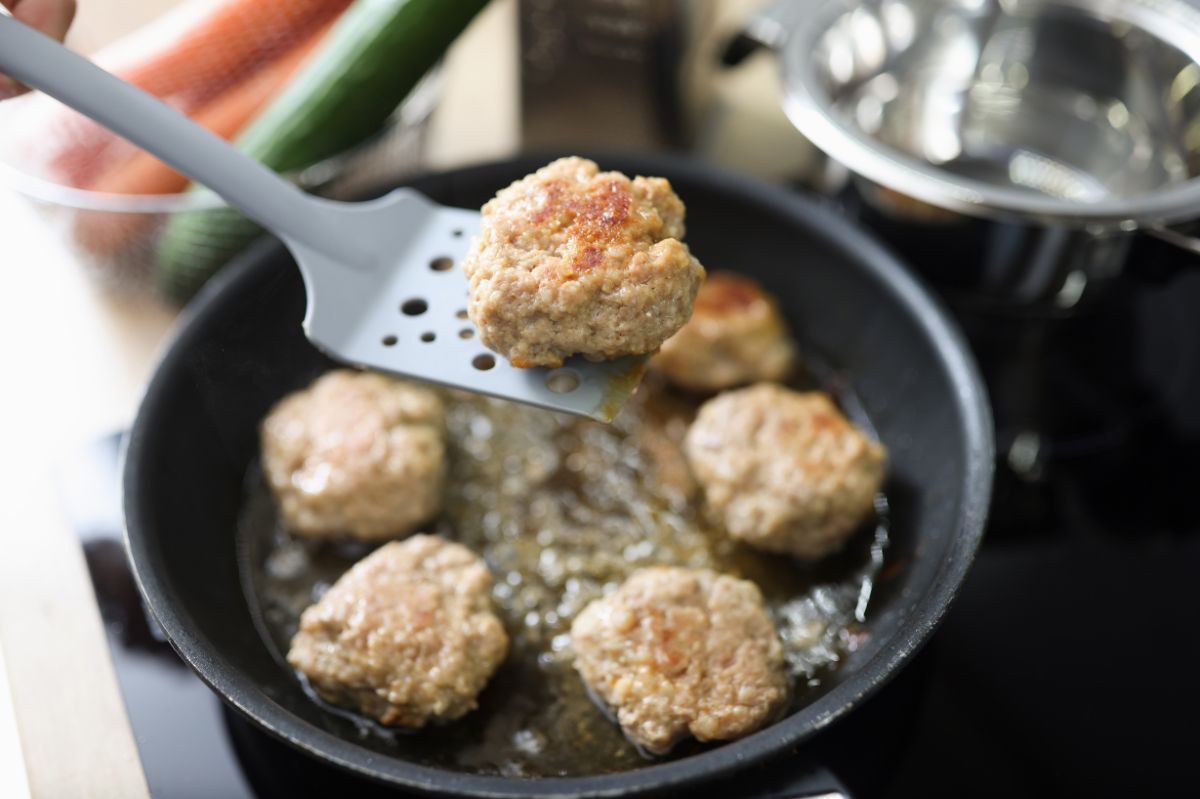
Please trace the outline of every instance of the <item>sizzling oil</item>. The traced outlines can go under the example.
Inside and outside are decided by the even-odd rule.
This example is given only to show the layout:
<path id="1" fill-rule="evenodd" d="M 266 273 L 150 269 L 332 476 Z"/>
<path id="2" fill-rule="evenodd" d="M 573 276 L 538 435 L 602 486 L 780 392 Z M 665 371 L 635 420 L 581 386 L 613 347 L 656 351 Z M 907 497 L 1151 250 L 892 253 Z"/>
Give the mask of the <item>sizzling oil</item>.
<path id="1" fill-rule="evenodd" d="M 864 637 L 867 602 L 887 544 L 886 499 L 879 497 L 880 524 L 857 535 L 843 553 L 812 568 L 781 557 L 760 554 L 732 542 L 721 528 L 699 513 L 679 444 L 698 403 L 647 383 L 611 426 L 469 395 L 447 394 L 449 476 L 443 514 L 434 531 L 480 552 L 496 577 L 492 595 L 512 641 L 509 657 L 480 697 L 480 708 L 455 723 L 400 736 L 360 718 L 357 725 L 373 746 L 421 763 L 474 772 L 519 776 L 580 775 L 618 771 L 644 764 L 644 758 L 591 699 L 571 665 L 569 627 L 585 604 L 615 589 L 634 569 L 658 563 L 710 568 L 754 580 L 763 591 L 778 626 L 794 681 L 795 706 Z M 281 662 L 303 610 L 369 549 L 360 545 L 324 545 L 292 539 L 281 526 L 270 493 L 257 469 L 251 472 L 241 526 L 251 605 Z M 845 408 L 862 423 L 850 397 L 841 396 Z M 694 745 L 678 747 L 676 755 L 695 750 Z M 349 715 L 326 706 L 329 714 Z"/>

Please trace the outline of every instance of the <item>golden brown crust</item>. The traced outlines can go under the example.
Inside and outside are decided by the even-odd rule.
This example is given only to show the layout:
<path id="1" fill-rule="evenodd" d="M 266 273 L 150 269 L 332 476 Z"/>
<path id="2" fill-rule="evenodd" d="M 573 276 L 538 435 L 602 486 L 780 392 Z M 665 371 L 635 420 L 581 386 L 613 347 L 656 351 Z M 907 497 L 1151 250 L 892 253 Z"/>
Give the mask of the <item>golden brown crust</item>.
<path id="1" fill-rule="evenodd" d="M 686 438 L 685 449 L 692 470 L 704 490 L 707 504 L 733 537 L 764 550 L 817 559 L 839 549 L 850 535 L 871 516 L 884 476 L 886 452 L 847 419 L 823 392 L 798 393 L 774 384 L 762 384 L 722 394 L 702 406 Z"/>
<path id="2" fill-rule="evenodd" d="M 507 653 L 508 638 L 490 603 L 491 576 L 482 560 L 466 548 L 434 536 L 416 535 L 403 542 L 388 543 L 354 566 L 328 590 L 319 602 L 305 610 L 288 655 L 288 662 L 307 676 L 312 686 L 325 700 L 357 710 L 385 724 L 416 728 L 432 721 L 457 719 L 476 707 L 476 697 Z"/>
<path id="3" fill-rule="evenodd" d="M 470 287 L 469 312 L 484 345 L 507 357 L 516 367 L 556 366 L 573 353 L 604 359 L 653 352 L 687 320 L 704 271 L 682 242 L 684 207 L 665 179 L 638 177 L 632 180 L 617 172 L 600 172 L 596 164 L 581 158 L 564 158 L 509 186 L 483 207 L 481 231 L 463 265 Z"/>
<path id="4" fill-rule="evenodd" d="M 713 318 L 721 318 L 753 311 L 760 305 L 769 305 L 773 303 L 757 282 L 750 278 L 735 272 L 725 271 L 713 271 L 708 276 L 697 296 L 694 308 L 694 313 Z"/>
<path id="5" fill-rule="evenodd" d="M 693 315 L 684 327 L 664 343 L 653 363 L 676 385 L 692 391 L 712 392 L 760 381 L 783 381 L 793 370 L 797 359 L 795 346 L 777 303 L 757 282 L 748 277 L 730 271 L 711 271 L 696 296 Z"/>
<path id="6" fill-rule="evenodd" d="M 308 388 L 285 397 L 270 411 L 261 428 L 263 470 L 279 503 L 288 530 L 299 536 L 348 536 L 366 540 L 381 540 L 407 534 L 437 515 L 441 507 L 442 486 L 445 474 L 444 410 L 440 399 L 430 390 L 373 373 L 336 370 L 319 378 Z"/>
<path id="7" fill-rule="evenodd" d="M 710 571 L 671 567 L 654 567 L 636 571 L 614 594 L 589 604 L 571 626 L 575 666 L 588 686 L 615 711 L 625 734 L 652 753 L 664 754 L 689 733 L 701 741 L 734 739 L 749 734 L 773 720 L 787 703 L 789 688 L 782 646 L 755 584 Z"/>

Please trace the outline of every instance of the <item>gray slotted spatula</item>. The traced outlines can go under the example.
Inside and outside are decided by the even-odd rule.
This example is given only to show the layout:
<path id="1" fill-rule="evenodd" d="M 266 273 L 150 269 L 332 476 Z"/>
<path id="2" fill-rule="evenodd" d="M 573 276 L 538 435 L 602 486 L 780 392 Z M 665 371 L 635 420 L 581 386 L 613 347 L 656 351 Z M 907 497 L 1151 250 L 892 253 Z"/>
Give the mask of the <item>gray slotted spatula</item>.
<path id="1" fill-rule="evenodd" d="M 0 70 L 79 111 L 135 143 L 213 191 L 281 238 L 294 256 L 304 280 L 308 301 L 304 329 L 311 342 L 339 361 L 609 422 L 639 383 L 646 359 L 634 357 L 601 364 L 573 357 L 560 369 L 516 369 L 481 346 L 466 315 L 467 285 L 459 264 L 479 226 L 479 212 L 441 207 L 413 190 L 401 189 L 372 202 L 344 203 L 312 197 L 149 95 L 111 75 L 56 42 L 10 17 L 0 6 Z"/>

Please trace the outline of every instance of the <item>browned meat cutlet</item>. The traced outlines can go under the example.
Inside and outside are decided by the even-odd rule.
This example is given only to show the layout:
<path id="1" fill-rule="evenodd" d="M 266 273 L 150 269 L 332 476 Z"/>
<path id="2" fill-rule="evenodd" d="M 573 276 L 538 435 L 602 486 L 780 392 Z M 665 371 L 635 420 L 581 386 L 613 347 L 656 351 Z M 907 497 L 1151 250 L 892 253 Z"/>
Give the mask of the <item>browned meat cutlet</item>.
<path id="1" fill-rule="evenodd" d="M 430 390 L 377 374 L 338 370 L 319 378 L 312 386 L 280 400 L 261 425 L 263 470 L 278 500 L 285 524 L 294 535 L 306 537 L 350 537 L 366 540 L 382 540 L 408 534 L 439 514 L 445 473 L 444 412 L 441 400 Z"/>
<path id="2" fill-rule="evenodd" d="M 614 594 L 589 604 L 574 621 L 571 633 L 576 669 L 593 692 L 613 709 L 627 737 L 652 753 L 664 754 L 689 734 L 702 741 L 735 739 L 749 734 L 773 720 L 785 706 L 790 692 L 782 645 L 766 611 L 761 593 L 753 583 L 709 571 L 670 567 L 654 567 L 636 571 Z"/>
<path id="3" fill-rule="evenodd" d="M 423 534 L 385 545 L 347 571 L 316 604 L 305 610 L 288 655 L 289 663 L 306 675 L 314 689 L 327 701 L 350 708 L 387 725 L 419 728 L 430 722 L 456 720 L 476 707 L 476 698 L 507 653 L 508 638 L 489 600 L 492 578 L 483 560 L 463 546 Z"/>
<path id="4" fill-rule="evenodd" d="M 719 395 L 702 406 L 685 439 L 685 451 L 694 474 L 703 489 L 708 507 L 733 537 L 759 549 L 815 560 L 840 549 L 848 537 L 870 517 L 885 474 L 886 451 L 848 420 L 823 392 L 799 393 L 775 384 L 765 383 Z"/>
<path id="5" fill-rule="evenodd" d="M 785 380 L 795 367 L 797 357 L 795 345 L 776 301 L 754 280 L 734 272 L 711 271 L 697 294 L 691 319 L 673 336 L 663 344 L 653 363 L 675 385 L 691 391 L 714 392 L 756 382 Z"/>
<path id="6" fill-rule="evenodd" d="M 463 265 L 469 281 L 469 313 L 483 344 L 520 367 L 557 366 L 573 354 L 609 361 L 624 355 L 652 353 L 687 321 L 705 270 L 681 240 L 684 234 L 684 205 L 664 178 L 628 177 L 616 172 L 600 172 L 596 163 L 580 158 L 562 158 L 499 192 L 482 210 L 482 229 Z"/>

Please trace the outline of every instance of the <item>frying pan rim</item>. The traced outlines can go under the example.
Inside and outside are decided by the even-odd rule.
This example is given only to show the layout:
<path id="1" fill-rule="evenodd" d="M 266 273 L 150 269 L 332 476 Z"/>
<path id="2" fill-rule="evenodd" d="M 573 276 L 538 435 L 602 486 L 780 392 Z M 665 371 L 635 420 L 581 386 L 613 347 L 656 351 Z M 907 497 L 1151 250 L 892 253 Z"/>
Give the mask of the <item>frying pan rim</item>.
<path id="1" fill-rule="evenodd" d="M 602 163 L 615 162 L 628 171 L 698 179 L 715 193 L 739 198 L 793 219 L 887 286 L 929 340 L 956 393 L 955 404 L 961 416 L 967 468 L 962 476 L 958 527 L 928 590 L 912 601 L 891 640 L 838 685 L 783 720 L 746 738 L 682 759 L 622 772 L 581 777 L 517 778 L 456 772 L 415 764 L 367 750 L 295 716 L 276 703 L 260 686 L 233 667 L 191 620 L 172 585 L 154 569 L 155 548 L 144 517 L 138 470 L 156 418 L 164 413 L 162 398 L 172 364 L 185 360 L 194 347 L 202 321 L 221 312 L 225 300 L 282 254 L 283 246 L 271 238 L 258 243 L 210 283 L 185 310 L 150 379 L 124 449 L 122 465 L 126 547 L 139 592 L 178 653 L 211 689 L 247 718 L 276 737 L 322 760 L 390 786 L 423 792 L 448 791 L 471 797 L 611 797 L 637 790 L 660 791 L 723 776 L 775 756 L 815 735 L 881 688 L 923 646 L 952 603 L 968 573 L 983 534 L 991 493 L 994 451 L 991 412 L 980 374 L 963 335 L 940 302 L 918 279 L 868 233 L 815 202 L 783 189 L 677 155 L 602 153 L 591 157 Z M 480 183 L 488 176 L 529 171 L 550 160 L 536 154 L 426 175 L 409 182 L 439 179 Z"/>

